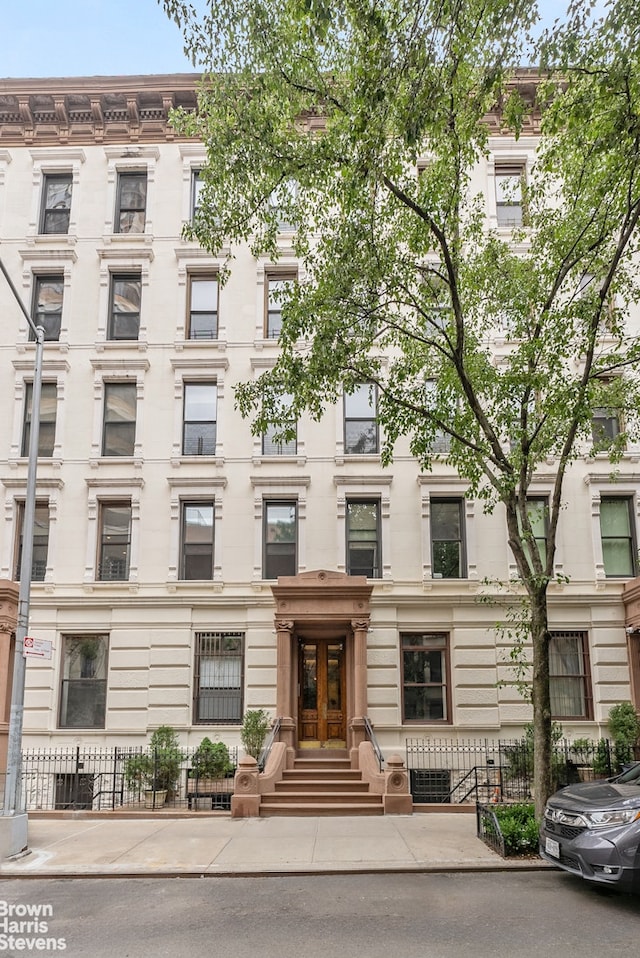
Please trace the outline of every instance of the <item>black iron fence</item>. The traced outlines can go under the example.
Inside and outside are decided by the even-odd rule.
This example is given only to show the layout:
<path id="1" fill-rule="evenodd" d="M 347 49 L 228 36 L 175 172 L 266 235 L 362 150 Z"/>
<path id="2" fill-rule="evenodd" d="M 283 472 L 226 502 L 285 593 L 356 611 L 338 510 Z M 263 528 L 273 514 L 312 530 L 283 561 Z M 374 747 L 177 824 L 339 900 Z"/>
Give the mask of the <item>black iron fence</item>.
<path id="1" fill-rule="evenodd" d="M 60 748 L 25 749 L 22 756 L 22 808 L 28 811 L 47 810 L 99 810 L 156 808 L 229 809 L 233 787 L 233 777 L 238 756 L 236 747 L 229 749 L 230 769 L 224 777 L 211 778 L 195 772 L 195 748 L 182 750 L 170 756 L 171 766 L 167 780 L 166 757 L 161 751 L 154 755 L 147 748 L 115 746 L 111 748 L 71 746 Z M 533 748 L 530 739 L 519 740 L 463 739 L 406 739 L 406 761 L 414 803 L 463 803 L 487 805 L 531 800 L 533 785 Z M 640 760 L 640 747 L 622 749 L 605 738 L 593 743 L 582 740 L 571 742 L 563 739 L 554 745 L 552 767 L 555 789 L 576 781 L 612 777 L 631 761 Z M 4 797 L 4 781 L 0 775 L 0 808 Z"/>
<path id="2" fill-rule="evenodd" d="M 229 748 L 230 768 L 223 777 L 210 778 L 193 768 L 196 749 L 182 749 L 168 757 L 160 750 L 155 754 L 143 747 L 124 748 L 118 746 L 111 748 L 73 746 L 65 748 L 24 750 L 22 754 L 22 792 L 20 810 L 91 810 L 138 809 L 166 807 L 198 810 L 229 809 L 233 787 L 233 778 L 237 761 L 237 747 Z M 0 780 L 0 804 L 4 796 L 3 776 Z"/>
<path id="3" fill-rule="evenodd" d="M 414 803 L 473 803 L 488 804 L 531 800 L 533 785 L 533 744 L 529 737 L 517 740 L 465 739 L 406 739 L 406 761 Z M 577 781 L 611 777 L 621 771 L 627 763 L 640 759 L 640 747 L 621 747 L 605 739 L 594 742 L 583 740 L 571 741 L 563 739 L 553 744 L 552 771 L 554 790 Z"/>
<path id="4" fill-rule="evenodd" d="M 499 823 L 496 817 L 495 812 L 491 806 L 479 804 L 476 807 L 477 836 L 501 856 L 505 858 L 505 843 Z"/>

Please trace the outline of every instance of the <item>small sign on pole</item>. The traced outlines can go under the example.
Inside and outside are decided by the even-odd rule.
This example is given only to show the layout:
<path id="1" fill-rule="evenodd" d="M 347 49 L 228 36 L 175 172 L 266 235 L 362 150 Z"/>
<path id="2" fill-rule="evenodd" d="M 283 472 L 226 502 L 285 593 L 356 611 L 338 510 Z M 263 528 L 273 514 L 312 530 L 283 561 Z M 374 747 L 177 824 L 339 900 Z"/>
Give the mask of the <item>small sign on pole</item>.
<path id="1" fill-rule="evenodd" d="M 33 657 L 45 659 L 52 659 L 52 641 L 29 637 L 24 637 L 24 649 L 23 651 L 24 657 Z"/>

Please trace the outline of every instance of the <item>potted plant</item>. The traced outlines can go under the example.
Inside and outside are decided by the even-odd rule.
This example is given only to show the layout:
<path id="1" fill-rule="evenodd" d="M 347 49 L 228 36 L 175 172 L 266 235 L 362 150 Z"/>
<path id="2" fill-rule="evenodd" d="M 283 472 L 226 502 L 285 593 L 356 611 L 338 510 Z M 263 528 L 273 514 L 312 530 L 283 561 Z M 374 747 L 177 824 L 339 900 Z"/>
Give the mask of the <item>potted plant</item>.
<path id="1" fill-rule="evenodd" d="M 163 806 L 167 799 L 175 796 L 183 756 L 178 743 L 177 733 L 169 726 L 160 726 L 152 735 L 147 752 L 128 757 L 125 764 L 125 778 L 128 786 L 145 792 L 145 807 L 154 808 Z"/>
<path id="2" fill-rule="evenodd" d="M 268 714 L 262 709 L 249 710 L 245 713 L 240 733 L 241 741 L 246 753 L 250 756 L 258 760 L 271 724 Z"/>
<path id="3" fill-rule="evenodd" d="M 575 765 L 577 769 L 579 779 L 582 781 L 590 781 L 595 778 L 595 774 L 592 762 L 593 762 L 595 747 L 591 740 L 587 738 L 578 738 L 570 745 L 570 750 L 575 759 Z"/>
<path id="4" fill-rule="evenodd" d="M 208 782 L 218 780 L 226 776 L 232 768 L 228 748 L 224 742 L 213 742 L 206 736 L 201 742 L 194 754 L 189 772 L 189 777 L 198 780 L 199 787 Z"/>
<path id="5" fill-rule="evenodd" d="M 191 766 L 188 773 L 187 792 L 188 807 L 192 809 L 194 801 L 196 808 L 214 808 L 214 802 L 218 801 L 218 807 L 227 807 L 224 801 L 229 801 L 231 793 L 222 781 L 233 769 L 230 759 L 228 747 L 222 742 L 213 742 L 205 736 L 193 755 Z"/>

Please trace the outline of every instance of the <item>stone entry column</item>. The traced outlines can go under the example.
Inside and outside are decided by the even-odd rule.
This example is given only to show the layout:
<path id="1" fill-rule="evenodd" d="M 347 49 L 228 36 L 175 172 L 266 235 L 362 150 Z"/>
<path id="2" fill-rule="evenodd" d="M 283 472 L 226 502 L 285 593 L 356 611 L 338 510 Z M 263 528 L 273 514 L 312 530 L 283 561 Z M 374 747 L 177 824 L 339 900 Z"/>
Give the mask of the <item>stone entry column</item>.
<path id="1" fill-rule="evenodd" d="M 295 712 L 293 698 L 296 686 L 292 672 L 292 644 L 294 625 L 292 620 L 275 620 L 276 634 L 277 674 L 276 683 L 276 715 L 281 718 L 280 740 L 286 744 L 289 757 L 287 761 L 287 766 L 292 766 L 297 745 L 297 724 L 293 716 Z"/>
<path id="2" fill-rule="evenodd" d="M 353 620 L 351 624 L 353 631 L 353 660 L 354 664 L 353 683 L 354 696 L 353 707 L 353 713 L 349 723 L 350 739 L 349 743 L 352 759 L 352 765 L 356 768 L 358 750 L 361 743 L 365 741 L 366 737 L 364 722 L 368 710 L 367 689 L 367 635 L 369 627 L 369 618 Z"/>

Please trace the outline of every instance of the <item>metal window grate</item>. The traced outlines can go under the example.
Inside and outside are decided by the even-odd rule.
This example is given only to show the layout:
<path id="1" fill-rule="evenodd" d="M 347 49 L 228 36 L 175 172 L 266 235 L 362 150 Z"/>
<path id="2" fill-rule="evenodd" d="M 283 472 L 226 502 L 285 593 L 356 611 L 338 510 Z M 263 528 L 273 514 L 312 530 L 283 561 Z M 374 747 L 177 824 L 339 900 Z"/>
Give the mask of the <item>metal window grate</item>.
<path id="1" fill-rule="evenodd" d="M 195 638 L 194 699 L 193 718 L 195 724 L 240 724 L 242 720 L 243 703 L 244 651 L 244 632 L 197 632 Z"/>

